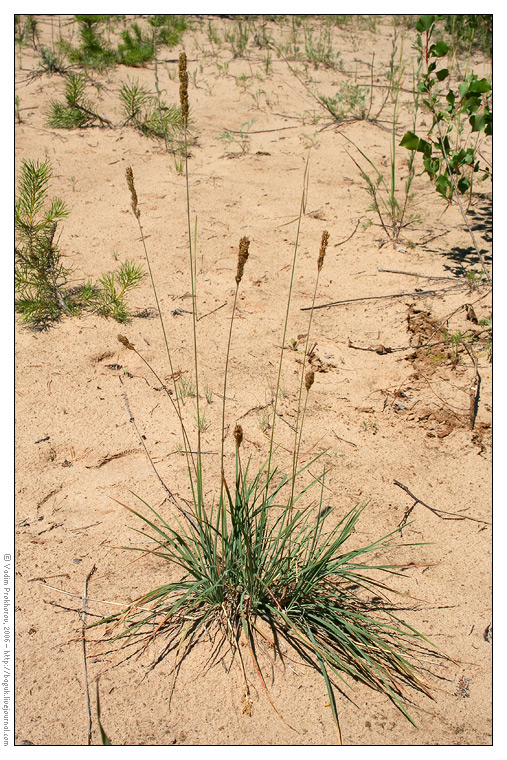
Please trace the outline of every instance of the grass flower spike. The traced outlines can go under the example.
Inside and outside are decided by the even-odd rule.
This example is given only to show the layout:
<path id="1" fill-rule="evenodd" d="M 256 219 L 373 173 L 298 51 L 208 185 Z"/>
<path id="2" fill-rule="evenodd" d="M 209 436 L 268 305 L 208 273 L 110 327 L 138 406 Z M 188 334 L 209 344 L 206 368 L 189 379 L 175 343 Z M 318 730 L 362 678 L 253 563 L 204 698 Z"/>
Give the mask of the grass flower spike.
<path id="1" fill-rule="evenodd" d="M 321 245 L 318 260 L 318 272 L 320 272 L 322 268 L 327 247 L 329 238 L 329 233 L 325 230 L 322 235 Z"/>
<path id="2" fill-rule="evenodd" d="M 247 260 L 249 256 L 249 248 L 250 242 L 248 238 L 244 237 L 240 240 L 239 246 L 238 261 L 236 278 L 236 282 L 238 286 L 242 279 L 244 271 L 244 267 Z"/>
<path id="3" fill-rule="evenodd" d="M 128 187 L 130 191 L 131 197 L 131 205 L 133 212 L 137 219 L 141 218 L 140 217 L 140 211 L 138 207 L 138 199 L 135 187 L 133 173 L 132 168 L 128 167 L 126 170 L 126 178 Z"/>
<path id="4" fill-rule="evenodd" d="M 181 114 L 182 120 L 185 125 L 188 123 L 189 110 L 188 87 L 187 57 L 185 51 L 179 54 L 179 69 L 180 91 L 179 89 L 180 96 Z"/>

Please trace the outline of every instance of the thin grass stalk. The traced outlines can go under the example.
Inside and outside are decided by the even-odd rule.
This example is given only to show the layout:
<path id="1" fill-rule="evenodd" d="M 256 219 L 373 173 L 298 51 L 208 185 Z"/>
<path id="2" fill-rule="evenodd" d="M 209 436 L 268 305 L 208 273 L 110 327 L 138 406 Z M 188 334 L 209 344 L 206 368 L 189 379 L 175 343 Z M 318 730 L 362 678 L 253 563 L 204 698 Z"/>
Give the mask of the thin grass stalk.
<path id="1" fill-rule="evenodd" d="M 186 54 L 182 52 L 179 57 L 180 101 L 184 133 L 185 171 L 186 205 L 188 232 L 189 258 L 191 279 L 193 339 L 194 365 L 196 389 L 196 410 L 197 420 L 200 421 L 199 383 L 197 337 L 197 267 L 196 252 L 197 218 L 195 223 L 194 238 L 194 246 L 192 246 L 192 238 L 190 205 L 188 158 L 188 118 L 189 114 L 188 93 L 188 79 Z M 203 505 L 202 473 L 201 430 L 198 422 L 197 427 L 197 456 L 196 467 L 197 507 L 200 516 Z"/>
<path id="2" fill-rule="evenodd" d="M 223 390 L 222 415 L 221 440 L 221 456 L 220 460 L 221 478 L 222 480 L 224 473 L 224 449 L 225 427 L 225 413 L 226 399 L 227 379 L 229 362 L 230 350 L 232 339 L 232 333 L 238 295 L 239 283 L 236 283 L 236 285 L 232 313 L 230 323 L 226 355 Z"/>
<path id="3" fill-rule="evenodd" d="M 391 148 L 390 155 L 391 173 L 390 186 L 389 203 L 393 233 L 393 240 L 396 241 L 399 234 L 396 196 L 396 133 L 397 117 L 398 93 L 397 91 L 394 105 Z"/>
<path id="4" fill-rule="evenodd" d="M 165 325 L 152 271 L 150 259 L 147 247 L 143 228 L 140 219 L 140 211 L 138 207 L 138 200 L 134 182 L 132 169 L 129 167 L 126 171 L 127 182 L 132 198 L 132 210 L 137 221 L 140 232 L 141 238 L 153 291 L 155 298 L 169 364 L 179 418 L 182 430 L 183 442 L 187 453 L 191 447 L 186 447 L 185 440 L 186 432 L 184 426 L 182 412 L 176 384 L 176 379 L 169 347 Z M 196 467 L 192 454 L 186 453 L 189 474 L 191 470 L 190 463 L 191 460 L 195 471 Z"/>
<path id="5" fill-rule="evenodd" d="M 294 496 L 296 476 L 296 469 L 302 437 L 303 426 L 307 405 L 308 395 L 310 388 L 306 388 L 306 393 L 304 407 L 301 419 L 301 423 L 299 426 L 299 421 L 301 406 L 301 401 L 305 376 L 306 359 L 308 351 L 316 297 L 320 275 L 328 242 L 329 234 L 325 231 L 323 232 L 317 267 L 317 272 L 309 318 L 308 327 L 302 363 L 295 428 L 295 434 L 293 456 L 293 463 L 291 493 L 289 507 L 292 508 Z"/>
<path id="6" fill-rule="evenodd" d="M 226 504 L 224 498 L 224 453 L 225 431 L 225 419 L 226 397 L 228 373 L 230 351 L 232 340 L 233 325 L 235 316 L 239 287 L 244 271 L 244 267 L 249 255 L 249 238 L 243 237 L 240 241 L 239 245 L 235 292 L 227 345 L 224 378 L 222 406 L 221 448 L 220 465 L 220 504 L 223 510 L 222 519 L 222 527 L 225 539 L 227 535 Z M 236 438 L 237 448 L 239 452 L 240 441 Z M 234 433 L 235 437 L 238 426 Z M 241 441 L 242 439 L 242 430 L 241 432 Z"/>
<path id="7" fill-rule="evenodd" d="M 414 165 L 415 161 L 416 151 L 412 151 L 408 163 L 408 174 L 405 186 L 405 195 L 403 207 L 400 213 L 399 226 L 400 230 L 402 228 L 407 208 L 410 195 L 410 191 L 415 174 Z M 414 127 L 413 131 L 415 131 L 419 106 L 419 100 L 420 94 L 418 90 L 417 90 L 415 73 L 413 71 L 413 86 L 414 108 L 414 114 L 413 123 Z M 419 71 L 421 66 L 421 62 L 419 62 Z"/>
<path id="8" fill-rule="evenodd" d="M 309 153 L 305 165 L 303 184 L 303 190 L 300 207 L 292 265 L 290 283 L 282 338 L 277 380 L 273 410 L 273 418 L 268 457 L 267 475 L 266 482 L 266 495 L 267 497 L 271 471 L 271 464 L 274 440 L 274 434 L 276 422 L 276 414 L 279 395 L 284 349 L 286 338 L 292 291 L 293 287 L 295 268 L 297 257 L 300 230 L 302 218 L 306 201 L 306 181 L 309 164 Z"/>
<path id="9" fill-rule="evenodd" d="M 172 405 L 177 415 L 181 418 L 180 411 L 172 395 L 168 391 L 165 384 L 150 363 L 145 358 L 125 336 L 118 335 L 118 340 L 127 348 L 134 351 L 136 354 L 144 363 L 152 373 L 156 379 L 165 390 Z M 191 450 L 191 444 L 182 419 L 181 419 L 181 423 L 183 438 L 185 449 Z M 176 392 L 176 398 L 178 401 L 178 396 Z"/>

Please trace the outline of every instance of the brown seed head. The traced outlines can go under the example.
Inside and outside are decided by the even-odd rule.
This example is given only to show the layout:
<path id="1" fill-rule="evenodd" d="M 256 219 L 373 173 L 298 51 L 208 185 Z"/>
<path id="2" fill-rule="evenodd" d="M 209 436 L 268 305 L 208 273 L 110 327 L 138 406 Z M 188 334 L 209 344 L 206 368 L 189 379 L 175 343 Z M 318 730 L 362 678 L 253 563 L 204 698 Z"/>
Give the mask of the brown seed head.
<path id="1" fill-rule="evenodd" d="M 243 431 L 241 425 L 237 424 L 235 427 L 233 435 L 235 439 L 238 450 L 241 445 L 243 438 Z"/>
<path id="2" fill-rule="evenodd" d="M 245 264 L 249 256 L 249 246 L 250 242 L 247 237 L 243 237 L 240 241 L 239 246 L 238 261 L 236 279 L 236 283 L 239 284 L 243 276 Z"/>
<path id="3" fill-rule="evenodd" d="M 329 233 L 325 230 L 322 235 L 321 245 L 318 260 L 318 269 L 319 273 L 322 268 L 329 238 Z"/>
<path id="4" fill-rule="evenodd" d="M 128 167 L 126 170 L 126 176 L 127 184 L 131 194 L 131 205 L 133 212 L 138 220 L 140 216 L 140 211 L 138 207 L 138 199 L 137 194 L 135 189 L 133 173 L 132 168 Z"/>
<path id="5" fill-rule="evenodd" d="M 117 336 L 118 341 L 124 345 L 127 349 L 131 350 L 135 350 L 134 345 L 130 343 L 126 336 L 120 335 Z"/>
<path id="6" fill-rule="evenodd" d="M 189 110 L 188 89 L 187 57 L 185 52 L 181 52 L 179 56 L 180 101 L 182 121 L 186 125 L 188 121 Z"/>
<path id="7" fill-rule="evenodd" d="M 305 387 L 308 392 L 312 386 L 314 382 L 314 372 L 315 371 L 311 370 L 305 374 Z"/>

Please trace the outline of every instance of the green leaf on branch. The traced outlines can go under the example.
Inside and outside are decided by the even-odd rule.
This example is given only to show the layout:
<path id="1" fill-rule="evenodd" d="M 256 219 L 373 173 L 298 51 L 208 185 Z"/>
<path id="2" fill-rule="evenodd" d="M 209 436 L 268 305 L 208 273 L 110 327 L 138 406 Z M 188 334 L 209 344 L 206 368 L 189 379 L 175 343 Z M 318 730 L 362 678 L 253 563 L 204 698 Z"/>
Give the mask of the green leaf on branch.
<path id="1" fill-rule="evenodd" d="M 457 187 L 460 193 L 464 194 L 465 193 L 469 190 L 471 184 L 468 178 L 466 177 L 461 177 L 457 184 Z"/>
<path id="2" fill-rule="evenodd" d="M 436 72 L 436 76 L 438 80 L 438 81 L 442 81 L 448 77 L 449 75 L 449 69 L 448 71 L 447 67 Z"/>
<path id="3" fill-rule="evenodd" d="M 438 176 L 436 180 L 436 187 L 437 191 L 443 196 L 447 198 L 447 193 L 450 187 L 452 196 L 452 187 L 451 183 L 449 179 L 446 175 L 442 174 L 442 175 Z"/>
<path id="4" fill-rule="evenodd" d="M 435 21 L 436 16 L 432 15 L 421 15 L 416 25 L 416 30 L 419 32 L 426 32 L 430 30 Z"/>
<path id="5" fill-rule="evenodd" d="M 418 137 L 414 132 L 407 131 L 400 142 L 400 147 L 404 147 L 409 150 L 423 153 L 426 157 L 430 157 L 432 153 L 432 145 L 427 141 Z"/>
<path id="6" fill-rule="evenodd" d="M 409 150 L 418 150 L 420 141 L 416 134 L 412 132 L 408 131 L 403 137 L 399 145 L 408 149 Z"/>
<path id="7" fill-rule="evenodd" d="M 431 47 L 430 51 L 434 56 L 439 57 L 443 57 L 448 53 L 449 47 L 445 42 L 441 40 Z"/>

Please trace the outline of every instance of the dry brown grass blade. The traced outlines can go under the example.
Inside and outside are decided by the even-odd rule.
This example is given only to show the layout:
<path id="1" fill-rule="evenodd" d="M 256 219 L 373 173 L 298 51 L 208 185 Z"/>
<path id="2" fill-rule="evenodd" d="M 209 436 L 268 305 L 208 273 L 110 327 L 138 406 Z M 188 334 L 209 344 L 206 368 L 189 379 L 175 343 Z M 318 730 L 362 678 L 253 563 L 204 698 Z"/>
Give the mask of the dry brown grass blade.
<path id="1" fill-rule="evenodd" d="M 276 706 L 269 692 L 260 668 L 258 664 L 257 659 L 250 640 L 252 635 L 250 629 L 247 637 L 245 637 L 252 659 L 253 664 L 262 686 L 267 696 L 270 703 L 277 714 L 284 723 L 292 730 L 299 734 L 299 731 L 285 719 Z M 247 626 L 249 627 L 247 621 Z"/>

